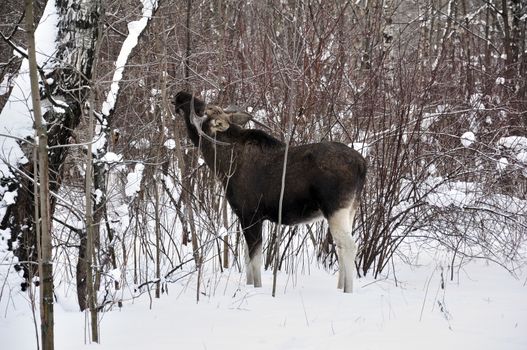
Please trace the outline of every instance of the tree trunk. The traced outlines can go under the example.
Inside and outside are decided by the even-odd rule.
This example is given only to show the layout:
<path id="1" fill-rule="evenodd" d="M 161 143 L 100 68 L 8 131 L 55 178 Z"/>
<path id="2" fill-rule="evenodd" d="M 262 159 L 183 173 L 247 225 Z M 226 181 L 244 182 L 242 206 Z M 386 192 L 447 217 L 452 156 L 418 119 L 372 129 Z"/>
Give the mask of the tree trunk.
<path id="1" fill-rule="evenodd" d="M 29 71 L 31 83 L 31 90 L 35 128 L 38 140 L 38 175 L 39 203 L 34 203 L 35 206 L 39 206 L 40 222 L 39 231 L 41 235 L 40 242 L 40 247 L 37 247 L 39 256 L 40 294 L 41 340 L 43 350 L 54 350 L 53 280 L 52 250 L 50 226 L 50 211 L 48 155 L 47 148 L 48 143 L 46 126 L 43 124 L 40 100 L 38 72 L 36 57 L 34 30 L 33 5 L 32 0 L 26 0 L 26 23 L 28 42 L 28 51 Z"/>
<path id="2" fill-rule="evenodd" d="M 79 0 L 56 0 L 56 8 L 59 16 L 58 25 L 56 63 L 55 69 L 46 76 L 44 91 L 39 94 L 46 103 L 59 108 L 49 108 L 43 116 L 47 126 L 47 144 L 49 152 L 49 189 L 51 194 L 58 192 L 61 184 L 63 164 L 68 153 L 68 147 L 59 147 L 71 143 L 74 138 L 73 132 L 80 122 L 81 110 L 86 101 L 89 83 L 92 73 L 95 44 L 98 37 L 98 25 L 101 9 L 100 0 L 83 1 Z M 26 262 L 37 260 L 34 198 L 34 194 L 30 182 L 34 172 L 31 151 L 24 148 L 24 153 L 30 161 L 19 167 L 20 172 L 28 176 L 6 177 L 1 179 L 2 184 L 12 190 L 17 190 L 17 200 L 8 207 L 0 225 L 1 229 L 10 229 L 11 235 L 8 246 L 23 264 L 16 269 L 23 269 L 25 279 L 36 272 L 32 264 Z M 51 218 L 54 211 L 56 199 L 51 196 L 49 212 Z"/>

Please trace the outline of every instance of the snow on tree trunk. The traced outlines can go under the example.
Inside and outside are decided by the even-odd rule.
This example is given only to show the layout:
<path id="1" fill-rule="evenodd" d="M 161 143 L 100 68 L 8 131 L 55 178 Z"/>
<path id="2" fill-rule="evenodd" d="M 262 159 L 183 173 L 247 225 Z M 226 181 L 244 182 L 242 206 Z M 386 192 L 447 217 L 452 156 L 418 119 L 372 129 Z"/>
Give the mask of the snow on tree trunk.
<path id="1" fill-rule="evenodd" d="M 56 201 L 55 195 L 60 188 L 64 161 L 68 153 L 68 147 L 60 147 L 74 142 L 74 130 L 78 126 L 89 88 L 88 84 L 91 78 L 101 7 L 100 0 L 49 0 L 35 35 L 37 46 L 37 63 L 40 68 L 41 105 L 48 135 L 50 190 L 52 194 L 51 203 L 51 214 L 53 214 Z M 22 263 L 18 268 L 24 268 L 24 278 L 30 277 L 29 264 L 24 262 L 36 260 L 36 238 L 34 220 L 34 197 L 32 181 L 34 171 L 32 158 L 33 122 L 31 115 L 32 109 L 29 92 L 29 80 L 27 72 L 27 59 L 21 68 L 11 95 L 0 116 L 0 130 L 8 136 L 2 136 L 3 147 L 5 154 L 0 165 L 2 193 L 4 198 L 0 206 L 1 226 L 2 234 L 8 238 L 8 246 Z M 6 201 L 6 193 L 10 200 Z"/>

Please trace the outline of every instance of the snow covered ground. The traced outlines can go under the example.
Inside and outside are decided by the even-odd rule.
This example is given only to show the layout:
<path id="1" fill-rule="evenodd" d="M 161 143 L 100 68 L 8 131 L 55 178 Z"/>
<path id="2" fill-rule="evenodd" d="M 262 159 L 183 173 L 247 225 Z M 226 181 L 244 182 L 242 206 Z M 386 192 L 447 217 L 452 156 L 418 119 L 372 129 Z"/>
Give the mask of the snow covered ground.
<path id="1" fill-rule="evenodd" d="M 336 290 L 336 276 L 317 268 L 293 275 L 279 274 L 279 286 L 276 299 L 271 296 L 272 274 L 264 272 L 264 287 L 259 289 L 243 286 L 243 276 L 237 272 L 206 273 L 206 293 L 200 296 L 200 302 L 196 304 L 195 275 L 169 286 L 169 293 L 158 300 L 149 298 L 148 293 L 124 303 L 124 307 L 103 314 L 101 321 L 101 345 L 91 344 L 86 340 L 85 314 L 77 312 L 73 289 L 69 296 L 60 291 L 55 311 L 56 349 L 144 349 L 152 347 L 157 350 L 170 349 L 381 349 L 442 349 L 494 349 L 527 350 L 527 288 L 524 274 L 518 279 L 513 277 L 501 267 L 481 261 L 471 261 L 455 270 L 455 281 L 450 281 L 447 265 L 439 262 L 447 259 L 436 257 L 422 260 L 419 266 L 410 266 L 401 262 L 396 265 L 397 284 L 392 274 L 382 279 L 363 278 L 358 280 L 354 294 L 344 294 Z M 2 275 L 2 294 L 0 324 L 0 348 L 8 350 L 36 349 L 35 331 L 28 303 Z M 2 265 L 0 270 L 5 273 L 7 265 Z"/>

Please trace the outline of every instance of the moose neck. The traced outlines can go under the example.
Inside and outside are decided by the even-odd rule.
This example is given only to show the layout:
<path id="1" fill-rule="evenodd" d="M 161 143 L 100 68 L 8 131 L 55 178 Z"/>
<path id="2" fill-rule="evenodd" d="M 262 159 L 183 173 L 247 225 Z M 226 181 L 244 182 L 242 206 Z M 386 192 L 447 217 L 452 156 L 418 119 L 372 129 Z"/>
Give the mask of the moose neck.
<path id="1" fill-rule="evenodd" d="M 229 176 L 233 174 L 236 168 L 237 152 L 237 148 L 235 144 L 232 144 L 228 146 L 216 144 L 202 137 L 199 141 L 200 149 L 206 164 L 224 184 Z"/>

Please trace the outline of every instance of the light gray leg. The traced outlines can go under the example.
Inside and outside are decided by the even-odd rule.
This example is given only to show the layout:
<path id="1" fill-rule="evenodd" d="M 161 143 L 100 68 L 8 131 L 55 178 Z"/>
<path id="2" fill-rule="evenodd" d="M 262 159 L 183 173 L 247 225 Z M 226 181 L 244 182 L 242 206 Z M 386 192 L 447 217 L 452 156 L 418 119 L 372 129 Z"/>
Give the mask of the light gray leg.
<path id="1" fill-rule="evenodd" d="M 254 283 L 254 287 L 262 287 L 262 279 L 261 275 L 262 265 L 262 246 L 260 245 L 257 249 L 257 251 L 250 262 L 250 263 L 252 270 L 252 275 Z"/>
<path id="2" fill-rule="evenodd" d="M 354 204 L 353 206 L 341 209 L 332 214 L 328 221 L 332 235 L 336 245 L 339 264 L 339 269 L 338 288 L 343 288 L 345 293 L 351 293 L 353 290 L 353 278 L 355 266 L 355 258 L 357 250 L 355 242 L 351 235 L 353 223 L 353 218 L 357 207 Z"/>
<path id="3" fill-rule="evenodd" d="M 246 277 L 247 285 L 254 285 L 254 287 L 262 287 L 261 268 L 262 270 L 262 247 L 260 244 L 257 248 L 252 260 L 249 255 L 249 249 L 246 243 L 245 250 L 246 272 Z"/>
<path id="4" fill-rule="evenodd" d="M 247 244 L 245 244 L 245 253 L 246 273 L 246 284 L 249 285 L 253 285 L 254 283 L 253 267 L 251 261 L 249 254 L 249 249 Z"/>

